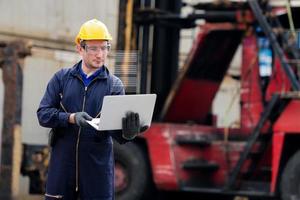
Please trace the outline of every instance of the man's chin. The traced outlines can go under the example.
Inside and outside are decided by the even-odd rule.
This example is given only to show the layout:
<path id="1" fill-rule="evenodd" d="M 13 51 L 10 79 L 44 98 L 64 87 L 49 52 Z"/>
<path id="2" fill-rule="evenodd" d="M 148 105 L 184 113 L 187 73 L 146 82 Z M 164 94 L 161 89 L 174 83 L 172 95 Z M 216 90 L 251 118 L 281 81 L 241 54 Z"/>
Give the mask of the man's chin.
<path id="1" fill-rule="evenodd" d="M 103 65 L 103 63 L 94 63 L 92 66 L 92 68 L 97 69 L 101 68 Z"/>

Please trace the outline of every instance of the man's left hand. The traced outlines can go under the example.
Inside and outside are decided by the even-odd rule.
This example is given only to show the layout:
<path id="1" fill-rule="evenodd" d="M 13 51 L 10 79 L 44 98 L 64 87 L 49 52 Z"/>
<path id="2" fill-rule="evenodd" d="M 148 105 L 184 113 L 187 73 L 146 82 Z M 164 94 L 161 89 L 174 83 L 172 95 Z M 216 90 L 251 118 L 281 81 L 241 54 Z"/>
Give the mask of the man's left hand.
<path id="1" fill-rule="evenodd" d="M 126 117 L 122 118 L 122 134 L 123 138 L 128 139 L 126 140 L 131 140 L 135 138 L 139 133 L 146 131 L 149 127 L 147 126 L 143 126 L 141 127 L 140 123 L 139 114 L 137 113 L 132 112 L 128 112 L 127 114 L 126 112 Z"/>

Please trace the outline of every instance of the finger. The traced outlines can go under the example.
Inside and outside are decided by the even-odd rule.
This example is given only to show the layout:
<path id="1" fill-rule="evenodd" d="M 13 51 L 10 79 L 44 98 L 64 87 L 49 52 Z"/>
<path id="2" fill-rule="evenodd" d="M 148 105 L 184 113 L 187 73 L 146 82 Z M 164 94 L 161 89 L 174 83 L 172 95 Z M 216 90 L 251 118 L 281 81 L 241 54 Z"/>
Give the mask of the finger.
<path id="1" fill-rule="evenodd" d="M 141 133 L 145 131 L 150 127 L 146 125 L 147 126 L 142 126 L 140 130 Z"/>
<path id="2" fill-rule="evenodd" d="M 83 127 L 87 127 L 88 125 L 88 124 L 84 119 L 81 123 L 82 128 Z"/>
<path id="3" fill-rule="evenodd" d="M 122 119 L 122 128 L 123 130 L 127 128 L 126 125 L 126 118 L 124 116 Z"/>
<path id="4" fill-rule="evenodd" d="M 91 121 L 93 118 L 90 116 L 86 116 L 85 119 L 89 121 Z"/>
<path id="5" fill-rule="evenodd" d="M 82 115 L 83 118 L 87 120 L 92 120 L 93 118 L 88 114 L 84 112 Z"/>
<path id="6" fill-rule="evenodd" d="M 130 113 L 126 118 L 126 127 L 129 128 L 131 127 L 131 118 Z"/>
<path id="7" fill-rule="evenodd" d="M 137 113 L 135 113 L 135 125 L 136 127 L 140 127 L 140 123 L 139 114 Z"/>
<path id="8" fill-rule="evenodd" d="M 87 120 L 92 120 L 93 119 L 89 114 L 87 117 Z"/>
<path id="9" fill-rule="evenodd" d="M 131 127 L 135 127 L 136 122 L 134 121 L 136 121 L 135 118 L 135 114 L 132 112 L 131 111 L 130 118 L 130 123 Z"/>
<path id="10" fill-rule="evenodd" d="M 129 111 L 127 112 L 126 113 L 126 118 L 129 118 L 131 116 L 131 112 Z"/>

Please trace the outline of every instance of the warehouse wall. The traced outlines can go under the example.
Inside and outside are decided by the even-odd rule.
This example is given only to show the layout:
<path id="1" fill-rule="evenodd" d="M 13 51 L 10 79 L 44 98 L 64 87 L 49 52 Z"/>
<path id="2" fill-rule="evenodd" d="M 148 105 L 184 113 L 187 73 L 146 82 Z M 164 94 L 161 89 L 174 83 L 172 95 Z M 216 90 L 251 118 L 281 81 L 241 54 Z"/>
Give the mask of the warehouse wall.
<path id="1" fill-rule="evenodd" d="M 105 22 L 112 33 L 113 38 L 116 38 L 118 2 L 117 0 L 107 1 L 91 0 L 87 1 L 71 0 L 53 0 L 49 1 L 37 0 L 28 0 L 24 1 L 12 0 L 2 0 L 0 3 L 1 12 L 0 13 L 0 33 L 5 34 L 11 34 L 22 35 L 30 37 L 35 37 L 45 39 L 60 40 L 72 42 L 81 24 L 88 19 L 97 18 Z"/>
<path id="2" fill-rule="evenodd" d="M 1 10 L 0 15 L 0 40 L 8 41 L 18 39 L 25 39 L 33 43 L 33 55 L 25 58 L 24 79 L 23 104 L 22 123 L 23 141 L 27 143 L 46 143 L 46 134 L 49 130 L 39 127 L 35 113 L 48 81 L 55 72 L 62 67 L 70 66 L 80 60 L 75 51 L 74 39 L 82 23 L 90 19 L 95 18 L 103 21 L 108 27 L 112 35 L 115 40 L 117 36 L 118 0 L 108 1 L 90 0 L 85 2 L 76 0 L 58 0 L 48 1 L 32 0 L 22 1 L 14 0 L 6 1 L 0 1 L 0 8 L 6 8 Z M 3 92 L 3 86 L 1 83 L 0 92 Z M 0 116 L 2 120 L 2 112 Z"/>

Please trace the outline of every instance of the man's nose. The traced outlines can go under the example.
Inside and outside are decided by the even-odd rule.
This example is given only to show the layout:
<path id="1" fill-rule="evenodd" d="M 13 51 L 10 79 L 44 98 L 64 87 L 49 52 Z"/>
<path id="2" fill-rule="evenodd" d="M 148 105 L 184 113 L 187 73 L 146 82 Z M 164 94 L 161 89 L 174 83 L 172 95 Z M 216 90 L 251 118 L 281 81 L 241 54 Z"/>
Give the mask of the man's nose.
<path id="1" fill-rule="evenodd" d="M 102 57 L 104 52 L 100 49 L 96 52 L 95 56 L 96 54 L 96 57 Z"/>

